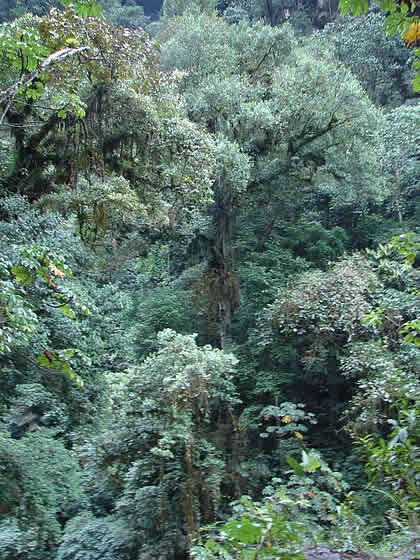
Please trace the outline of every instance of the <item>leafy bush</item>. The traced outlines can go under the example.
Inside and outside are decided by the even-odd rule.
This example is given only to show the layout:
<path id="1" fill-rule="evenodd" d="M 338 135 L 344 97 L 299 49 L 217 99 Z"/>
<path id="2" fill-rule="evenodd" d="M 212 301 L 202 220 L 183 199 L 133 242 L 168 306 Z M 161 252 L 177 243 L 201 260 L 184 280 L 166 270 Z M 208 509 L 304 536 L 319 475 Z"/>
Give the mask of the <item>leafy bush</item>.
<path id="1" fill-rule="evenodd" d="M 62 539 L 61 544 L 57 552 L 56 560 L 132 560 L 134 549 L 133 535 L 128 530 L 124 522 L 111 516 L 100 518 L 95 518 L 89 513 L 85 513 L 75 517 L 67 523 Z"/>
<path id="2" fill-rule="evenodd" d="M 45 428 L 41 428 L 17 441 L 12 439 L 7 433 L 0 432 L 0 471 L 2 511 L 1 515 L 0 554 L 6 560 L 14 560 L 16 552 L 20 552 L 22 559 L 33 560 L 52 559 L 61 537 L 60 516 L 65 516 L 70 506 L 80 500 L 81 496 L 79 468 L 78 464 L 61 442 L 54 439 L 54 433 Z M 5 521 L 6 516 L 10 521 Z"/>

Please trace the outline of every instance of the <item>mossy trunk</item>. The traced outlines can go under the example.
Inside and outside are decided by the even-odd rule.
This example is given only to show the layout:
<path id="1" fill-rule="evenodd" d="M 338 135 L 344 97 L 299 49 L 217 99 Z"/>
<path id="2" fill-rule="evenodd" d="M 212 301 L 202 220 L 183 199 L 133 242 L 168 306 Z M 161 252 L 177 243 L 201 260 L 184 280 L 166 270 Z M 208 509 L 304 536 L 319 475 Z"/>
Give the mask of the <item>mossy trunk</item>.
<path id="1" fill-rule="evenodd" d="M 219 345 L 223 349 L 231 340 L 231 336 L 232 322 L 235 308 L 239 305 L 240 295 L 239 283 L 233 267 L 232 239 L 233 202 L 232 193 L 225 191 L 221 184 L 216 195 L 216 205 L 214 219 L 216 232 L 214 249 L 211 262 L 208 264 L 215 276 L 214 287 L 212 297 L 215 300 L 211 303 L 216 311 L 216 319 L 218 326 Z"/>

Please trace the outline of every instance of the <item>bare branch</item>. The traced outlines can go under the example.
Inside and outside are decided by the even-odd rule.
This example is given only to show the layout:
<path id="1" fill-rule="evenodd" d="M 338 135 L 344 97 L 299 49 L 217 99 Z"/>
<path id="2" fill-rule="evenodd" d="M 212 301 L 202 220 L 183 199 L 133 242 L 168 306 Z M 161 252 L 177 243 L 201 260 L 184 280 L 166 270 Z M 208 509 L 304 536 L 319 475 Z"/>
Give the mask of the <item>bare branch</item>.
<path id="1" fill-rule="evenodd" d="M 0 119 L 0 125 L 2 124 L 5 117 L 16 94 L 21 87 L 26 87 L 34 81 L 41 74 L 51 66 L 64 60 L 65 59 L 88 49 L 89 47 L 86 46 L 75 49 L 76 48 L 68 48 L 62 49 L 49 55 L 37 69 L 31 73 L 26 75 L 22 75 L 20 79 L 6 89 L 0 92 L 0 104 L 7 103 Z"/>

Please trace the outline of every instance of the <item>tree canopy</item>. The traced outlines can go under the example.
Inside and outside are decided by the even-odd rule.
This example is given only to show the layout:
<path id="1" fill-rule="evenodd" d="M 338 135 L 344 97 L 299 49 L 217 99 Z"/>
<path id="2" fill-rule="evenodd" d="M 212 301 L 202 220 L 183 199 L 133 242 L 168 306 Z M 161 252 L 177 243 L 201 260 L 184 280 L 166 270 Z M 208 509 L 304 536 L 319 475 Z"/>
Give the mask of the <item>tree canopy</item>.
<path id="1" fill-rule="evenodd" d="M 0 557 L 5 560 L 63 560 L 308 559 L 321 557 L 412 560 L 417 543 L 419 499 L 418 480 L 419 256 L 419 111 L 411 84 L 418 6 L 388 1 L 371 10 L 365 2 L 342 1 L 341 9 L 362 14 L 341 16 L 335 3 L 249 0 L 140 2 L 115 0 L 39 3 L 21 0 L 0 6 L 0 249 Z M 383 26 L 397 34 L 387 38 Z"/>

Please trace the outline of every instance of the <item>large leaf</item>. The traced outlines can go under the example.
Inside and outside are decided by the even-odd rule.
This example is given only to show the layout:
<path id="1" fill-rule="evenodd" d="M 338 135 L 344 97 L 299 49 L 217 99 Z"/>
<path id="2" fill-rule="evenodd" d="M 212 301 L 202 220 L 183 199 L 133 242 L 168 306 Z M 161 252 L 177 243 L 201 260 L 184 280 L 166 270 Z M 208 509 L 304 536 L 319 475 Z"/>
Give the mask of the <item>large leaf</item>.
<path id="1" fill-rule="evenodd" d="M 339 0 L 339 8 L 342 14 L 345 15 L 351 12 L 353 15 L 357 16 L 363 13 L 366 13 L 368 9 L 368 0 Z"/>
<path id="2" fill-rule="evenodd" d="M 286 460 L 289 465 L 293 470 L 297 476 L 304 476 L 305 472 L 301 465 L 292 457 L 290 456 L 286 456 Z"/>
<path id="3" fill-rule="evenodd" d="M 319 457 L 313 454 L 310 454 L 306 453 L 303 449 L 302 454 L 302 461 L 301 465 L 306 472 L 312 472 L 319 468 L 321 465 Z"/>
<path id="4" fill-rule="evenodd" d="M 16 281 L 21 283 L 23 284 L 27 284 L 31 282 L 32 281 L 32 277 L 29 271 L 26 267 L 20 266 L 15 266 L 10 269 L 15 277 Z"/>

